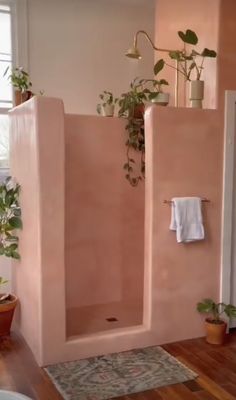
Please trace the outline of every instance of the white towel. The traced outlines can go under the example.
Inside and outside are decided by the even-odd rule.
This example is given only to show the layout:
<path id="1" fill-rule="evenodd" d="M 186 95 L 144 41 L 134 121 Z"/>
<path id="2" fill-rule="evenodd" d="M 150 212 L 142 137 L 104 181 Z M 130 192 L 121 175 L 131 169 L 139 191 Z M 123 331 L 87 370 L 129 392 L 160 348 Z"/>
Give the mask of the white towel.
<path id="1" fill-rule="evenodd" d="M 196 241 L 204 239 L 204 229 L 203 225 L 202 220 L 201 199 L 197 197 L 181 197 L 172 199 L 171 218 L 170 229 L 176 231 L 176 237 L 178 243 L 185 242 L 189 242 Z"/>

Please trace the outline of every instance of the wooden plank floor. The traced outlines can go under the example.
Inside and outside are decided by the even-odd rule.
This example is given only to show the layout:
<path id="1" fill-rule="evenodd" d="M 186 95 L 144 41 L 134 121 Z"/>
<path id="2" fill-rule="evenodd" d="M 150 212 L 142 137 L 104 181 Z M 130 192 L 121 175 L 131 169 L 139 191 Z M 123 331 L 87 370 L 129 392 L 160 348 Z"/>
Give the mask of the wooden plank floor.
<path id="1" fill-rule="evenodd" d="M 165 345 L 162 347 L 193 370 L 197 372 L 199 376 L 196 380 L 174 385 L 164 387 L 154 390 L 128 396 L 120 397 L 119 400 L 214 400 L 231 400 L 236 399 L 236 332 L 229 334 L 229 339 L 227 344 L 223 346 L 214 346 L 206 344 L 204 339 L 196 339 Z M 33 357 L 31 352 L 23 340 L 14 334 L 10 338 L 0 339 L 0 388 L 3 389 L 17 391 L 27 395 L 35 400 L 62 400 L 62 399 L 47 376 L 42 369 L 38 367 Z"/>

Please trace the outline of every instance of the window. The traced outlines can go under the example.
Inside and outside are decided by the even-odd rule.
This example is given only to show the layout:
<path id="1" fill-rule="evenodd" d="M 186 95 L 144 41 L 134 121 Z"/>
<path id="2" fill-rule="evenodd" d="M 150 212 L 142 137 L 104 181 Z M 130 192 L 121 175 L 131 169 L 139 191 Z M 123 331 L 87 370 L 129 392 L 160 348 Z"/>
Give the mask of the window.
<path id="1" fill-rule="evenodd" d="M 4 2 L 0 0 L 0 170 L 8 168 L 9 164 L 9 120 L 7 115 L 8 111 L 13 105 L 12 94 L 12 88 L 8 81 L 6 76 L 3 76 L 5 71 L 9 66 L 9 71 L 11 71 L 12 63 L 12 13 L 11 4 L 8 5 L 6 1 Z"/>

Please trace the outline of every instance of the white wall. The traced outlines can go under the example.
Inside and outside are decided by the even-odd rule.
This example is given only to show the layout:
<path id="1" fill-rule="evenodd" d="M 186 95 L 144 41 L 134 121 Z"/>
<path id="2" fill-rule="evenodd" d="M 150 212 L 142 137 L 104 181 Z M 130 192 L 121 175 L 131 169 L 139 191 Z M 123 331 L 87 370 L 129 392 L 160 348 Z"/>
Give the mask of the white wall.
<path id="1" fill-rule="evenodd" d="M 129 82 L 136 76 L 148 77 L 152 76 L 154 57 L 153 50 L 144 37 L 140 37 L 139 42 L 143 57 L 141 61 L 130 60 L 123 54 L 132 43 L 134 33 L 139 29 L 147 30 L 150 35 L 154 38 L 154 0 L 34 0 L 28 0 L 28 12 L 29 70 L 32 78 L 33 88 L 37 92 L 41 89 L 45 90 L 45 95 L 63 98 L 67 112 L 83 114 L 95 114 L 98 95 L 104 89 L 112 90 L 117 96 L 128 89 Z"/>

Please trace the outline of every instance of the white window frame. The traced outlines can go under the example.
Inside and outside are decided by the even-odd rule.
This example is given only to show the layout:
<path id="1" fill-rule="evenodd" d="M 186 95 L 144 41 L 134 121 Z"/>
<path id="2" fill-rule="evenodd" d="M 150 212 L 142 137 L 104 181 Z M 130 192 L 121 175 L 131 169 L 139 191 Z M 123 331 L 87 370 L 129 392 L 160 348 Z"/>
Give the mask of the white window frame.
<path id="1" fill-rule="evenodd" d="M 223 181 L 223 194 L 222 217 L 221 240 L 221 271 L 220 294 L 220 300 L 227 304 L 231 303 L 232 290 L 231 286 L 233 262 L 233 255 L 234 237 L 233 232 L 234 225 L 233 221 L 235 182 L 235 168 L 236 164 L 235 160 L 236 150 L 235 146 L 236 144 L 236 133 L 235 129 L 236 125 L 236 91 L 231 91 L 229 90 L 225 92 L 225 115 L 224 138 L 224 158 Z M 232 321 L 230 326 L 235 327 L 234 321 Z"/>
<path id="2" fill-rule="evenodd" d="M 27 0 L 0 0 L 0 5 L 10 6 L 11 28 L 11 41 L 12 55 L 11 59 L 12 63 L 12 67 L 21 66 L 28 71 L 28 26 L 27 22 L 28 20 L 27 16 L 28 12 L 27 7 Z M 13 100 L 9 107 L 0 107 L 0 115 L 7 115 L 9 110 L 12 108 L 12 103 L 14 106 L 14 95 Z M 9 168 L 0 167 L 0 180 L 3 175 L 8 175 Z"/>
<path id="3" fill-rule="evenodd" d="M 13 66 L 14 60 L 13 61 L 14 48 L 13 38 L 14 26 L 13 28 L 14 22 L 14 12 L 13 10 L 14 6 L 12 0 L 6 1 L 8 0 L 0 0 L 0 5 L 5 5 L 9 7 L 10 7 L 10 11 L 7 11 L 1 10 L 0 13 L 5 13 L 10 15 L 11 21 L 11 61 Z M 10 104 L 8 108 L 6 107 L 0 107 L 0 114 L 7 114 L 11 107 L 12 103 L 11 101 Z"/>

